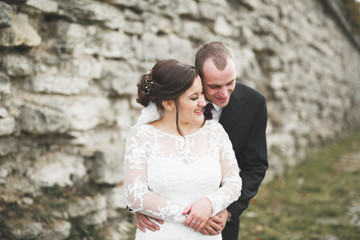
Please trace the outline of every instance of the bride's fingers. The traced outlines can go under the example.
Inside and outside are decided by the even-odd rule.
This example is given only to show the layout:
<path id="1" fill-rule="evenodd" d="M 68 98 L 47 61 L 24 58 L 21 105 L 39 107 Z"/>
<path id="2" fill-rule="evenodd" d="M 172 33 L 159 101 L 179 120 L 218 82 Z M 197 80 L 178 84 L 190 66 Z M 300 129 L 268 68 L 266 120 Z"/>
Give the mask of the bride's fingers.
<path id="1" fill-rule="evenodd" d="M 188 226 L 194 229 L 195 231 L 199 231 L 200 230 L 204 227 L 206 222 L 201 220 L 202 219 L 197 219 L 196 221 L 195 217 Z"/>
<path id="2" fill-rule="evenodd" d="M 197 221 L 194 217 L 187 226 L 191 227 L 191 228 L 195 229 L 195 228 L 199 222 L 200 221 Z"/>
<path id="3" fill-rule="evenodd" d="M 197 226 L 198 222 L 197 220 L 193 219 L 191 223 L 192 228 L 195 228 Z"/>
<path id="4" fill-rule="evenodd" d="M 184 223 L 185 227 L 186 226 L 192 227 L 194 222 L 196 222 L 194 218 L 192 216 L 188 215 L 185 220 Z"/>
<path id="5" fill-rule="evenodd" d="M 185 215 L 190 213 L 191 209 L 191 205 L 187 206 L 183 211 L 182 214 Z"/>

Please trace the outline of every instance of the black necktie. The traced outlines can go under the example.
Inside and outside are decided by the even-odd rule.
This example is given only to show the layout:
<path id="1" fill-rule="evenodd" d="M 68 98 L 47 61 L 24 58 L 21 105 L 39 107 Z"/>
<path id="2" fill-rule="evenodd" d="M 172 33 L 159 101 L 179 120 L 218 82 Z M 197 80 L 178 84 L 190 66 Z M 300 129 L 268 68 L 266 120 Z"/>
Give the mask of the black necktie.
<path id="1" fill-rule="evenodd" d="M 215 108 L 214 107 L 212 103 L 208 103 L 205 107 L 205 110 L 204 115 L 206 120 L 211 119 L 212 119 L 212 114 L 211 109 Z"/>

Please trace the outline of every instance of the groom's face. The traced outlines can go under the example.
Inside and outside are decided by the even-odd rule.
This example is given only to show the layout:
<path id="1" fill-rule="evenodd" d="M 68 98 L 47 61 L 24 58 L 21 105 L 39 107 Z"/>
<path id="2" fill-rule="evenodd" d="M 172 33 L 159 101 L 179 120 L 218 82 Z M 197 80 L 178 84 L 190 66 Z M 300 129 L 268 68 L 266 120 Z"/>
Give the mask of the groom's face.
<path id="1" fill-rule="evenodd" d="M 225 107 L 229 102 L 231 94 L 235 87 L 236 78 L 235 75 L 235 69 L 233 60 L 228 57 L 227 64 L 223 70 L 219 70 L 215 65 L 211 58 L 206 60 L 203 66 L 203 79 L 202 79 L 205 97 L 209 101 L 210 101 L 220 107 Z"/>

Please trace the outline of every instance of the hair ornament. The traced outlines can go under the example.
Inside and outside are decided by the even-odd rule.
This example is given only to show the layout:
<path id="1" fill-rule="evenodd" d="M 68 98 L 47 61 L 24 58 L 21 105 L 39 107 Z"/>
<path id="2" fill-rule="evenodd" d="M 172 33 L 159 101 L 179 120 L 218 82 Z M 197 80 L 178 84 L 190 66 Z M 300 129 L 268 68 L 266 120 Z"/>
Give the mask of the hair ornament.
<path id="1" fill-rule="evenodd" d="M 145 76 L 144 80 L 145 82 L 145 86 L 147 93 L 148 94 L 149 94 L 152 88 L 153 83 L 152 76 L 152 69 L 150 68 Z"/>

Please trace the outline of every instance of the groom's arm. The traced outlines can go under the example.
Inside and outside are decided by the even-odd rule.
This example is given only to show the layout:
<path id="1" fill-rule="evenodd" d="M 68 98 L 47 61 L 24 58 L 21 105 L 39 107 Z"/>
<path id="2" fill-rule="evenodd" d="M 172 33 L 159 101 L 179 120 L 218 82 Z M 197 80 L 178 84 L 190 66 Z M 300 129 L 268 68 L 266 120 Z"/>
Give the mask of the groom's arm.
<path id="1" fill-rule="evenodd" d="M 163 222 L 162 220 L 151 217 L 149 217 L 141 213 L 137 212 L 136 213 L 136 225 L 140 230 L 144 232 L 148 229 L 152 231 L 160 230 L 160 228 L 158 224 L 162 224 Z"/>
<path id="2" fill-rule="evenodd" d="M 209 235 L 214 235 L 218 234 L 217 230 L 221 228 L 221 232 L 228 221 L 230 225 L 233 220 L 239 218 L 242 213 L 248 206 L 251 199 L 255 196 L 268 168 L 266 137 L 267 111 L 265 98 L 263 98 L 259 107 L 255 118 L 244 150 L 240 153 L 235 150 L 236 156 L 241 170 L 240 175 L 242 179 L 242 189 L 240 198 L 229 206 L 228 208 L 222 212 L 223 214 L 220 220 L 214 221 L 214 216 L 208 221 L 212 221 L 212 228 L 216 229 L 216 231 L 211 231 Z M 231 217 L 228 220 L 228 214 L 231 213 Z M 218 226 L 213 225 L 217 222 Z M 223 212 L 225 211 L 226 211 L 226 215 Z M 208 233 L 202 232 L 206 234 Z"/>
<path id="3" fill-rule="evenodd" d="M 205 225 L 205 226 L 201 232 L 205 235 L 217 235 L 221 233 L 221 232 L 225 227 L 229 214 L 227 210 L 225 209 L 214 216 L 213 216 L 209 219 Z"/>
<path id="4" fill-rule="evenodd" d="M 231 214 L 231 219 L 235 220 L 240 217 L 244 210 L 248 208 L 250 200 L 255 196 L 268 168 L 267 146 L 266 141 L 267 112 L 265 98 L 263 98 L 259 106 L 246 142 L 244 148 L 240 153 L 235 150 L 237 159 L 241 170 L 240 174 L 243 184 L 240 198 L 229 206 L 227 209 Z"/>

